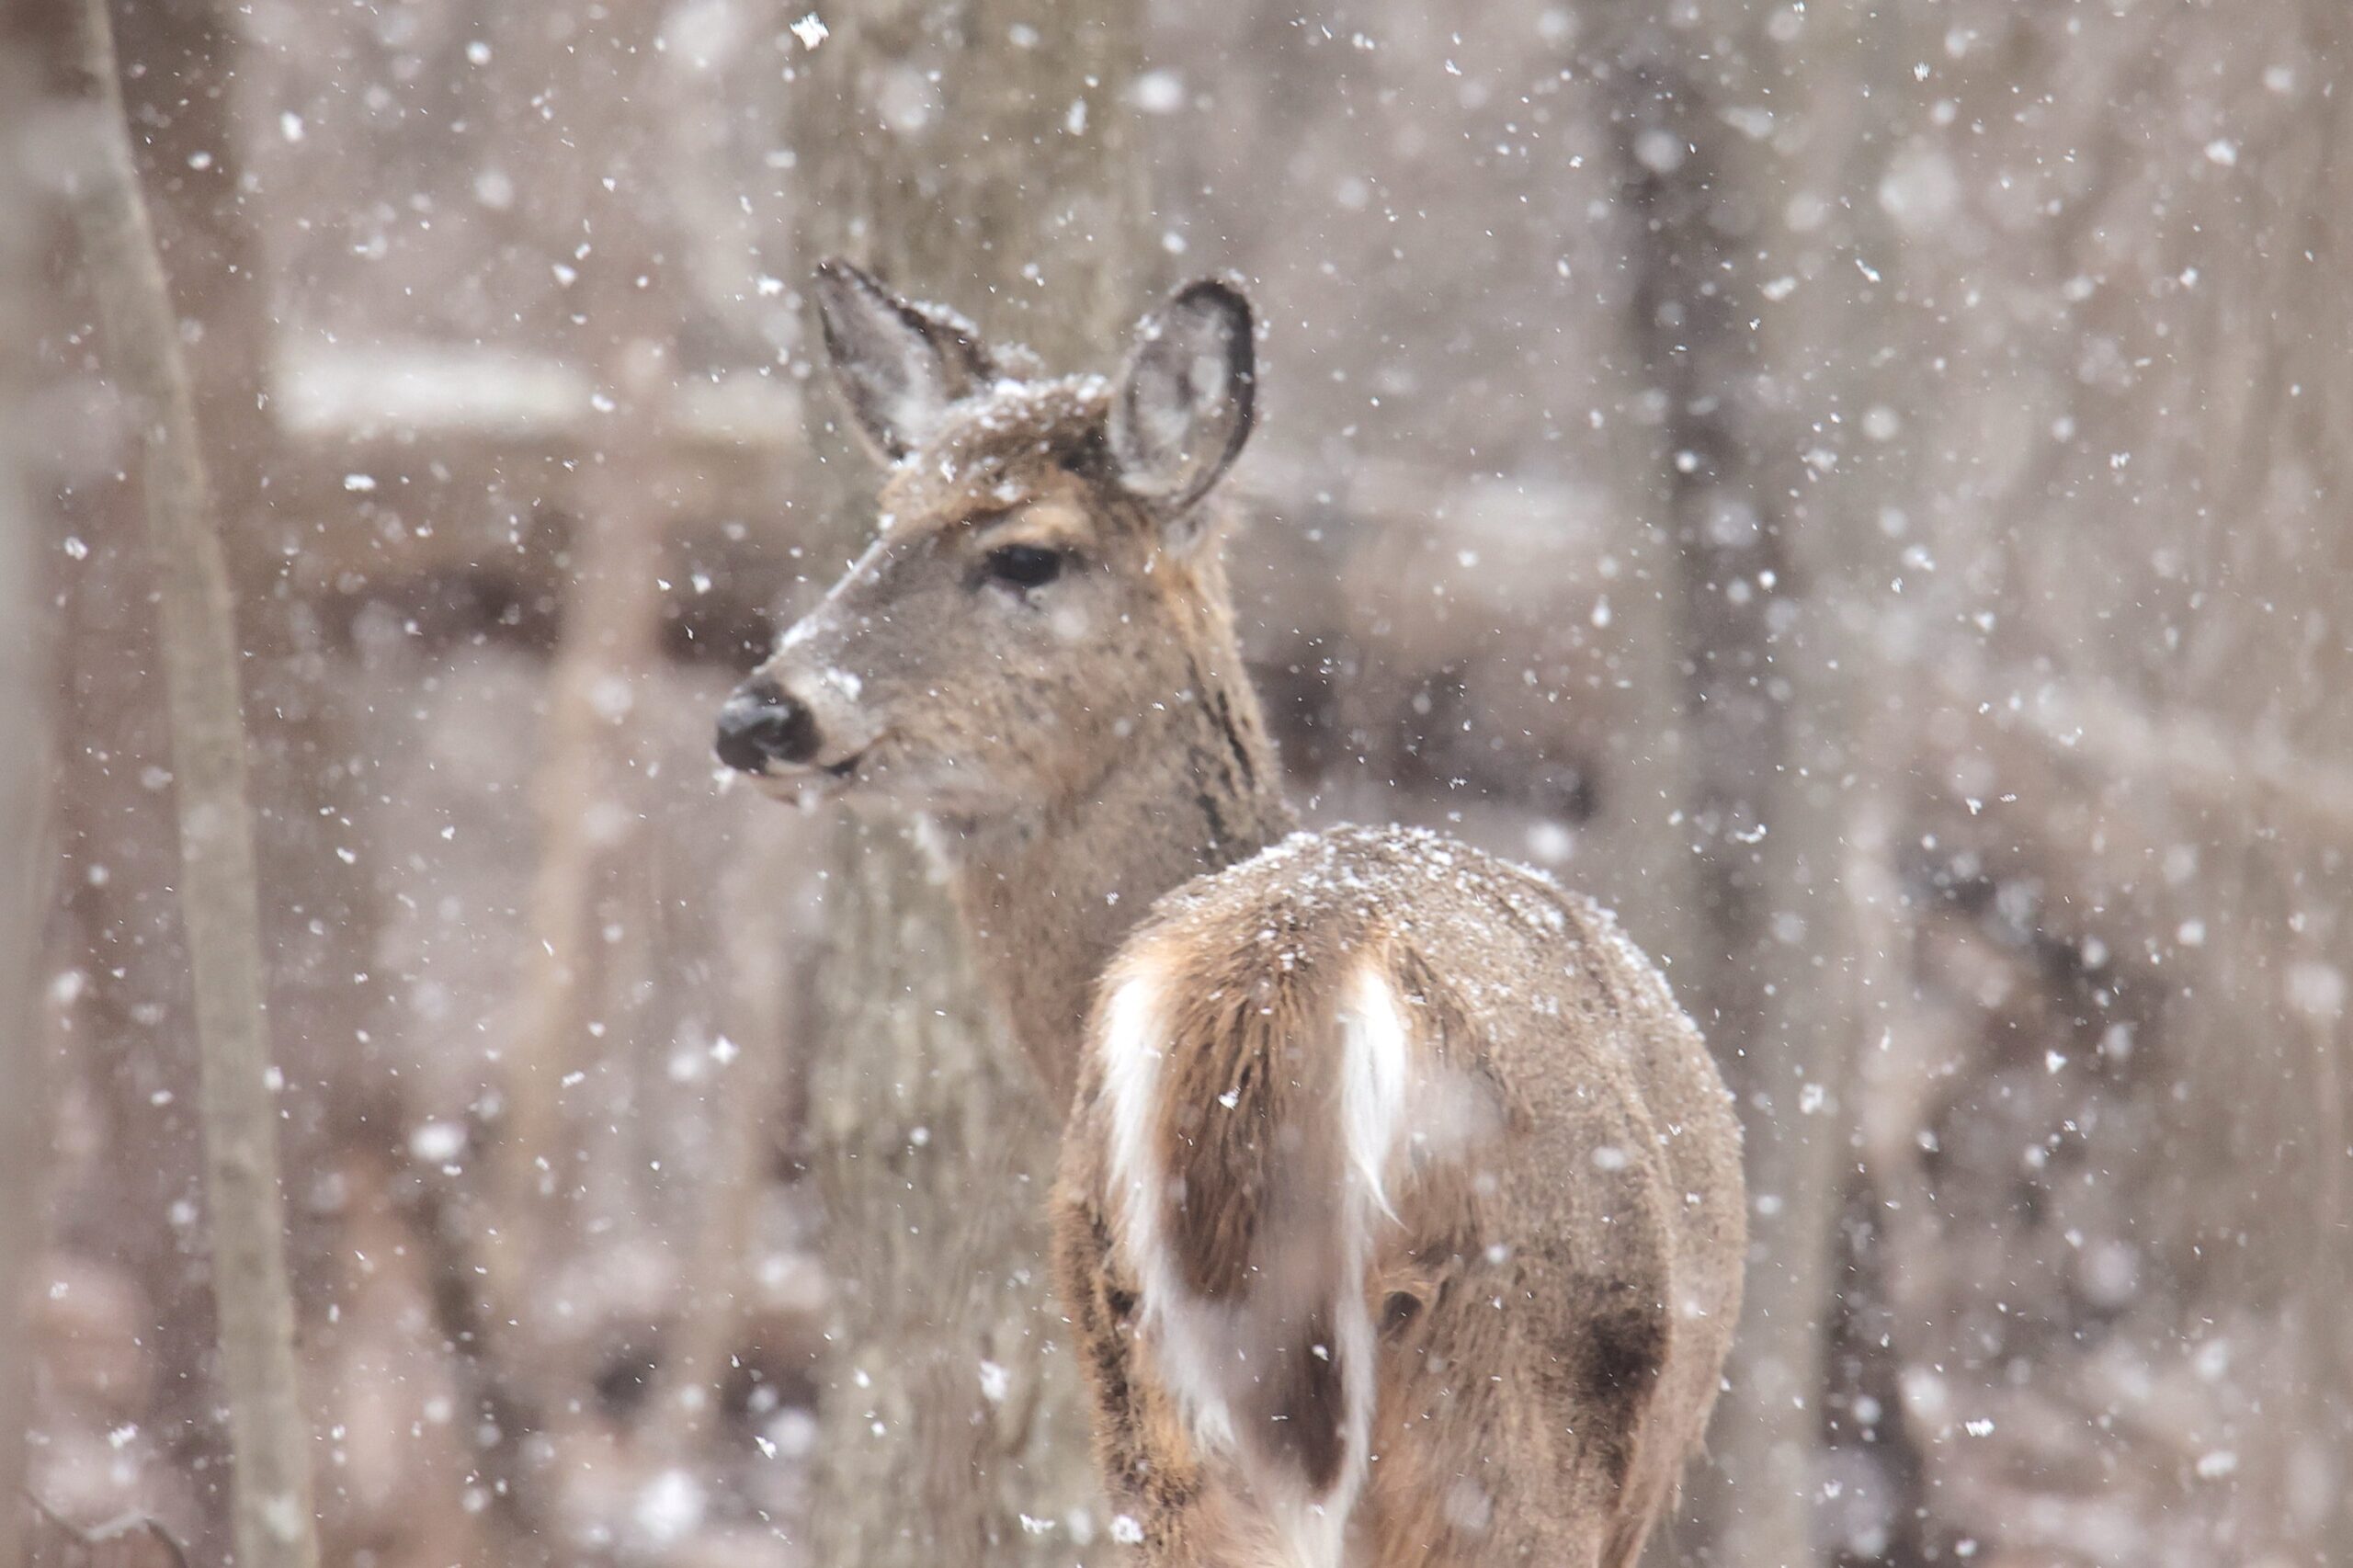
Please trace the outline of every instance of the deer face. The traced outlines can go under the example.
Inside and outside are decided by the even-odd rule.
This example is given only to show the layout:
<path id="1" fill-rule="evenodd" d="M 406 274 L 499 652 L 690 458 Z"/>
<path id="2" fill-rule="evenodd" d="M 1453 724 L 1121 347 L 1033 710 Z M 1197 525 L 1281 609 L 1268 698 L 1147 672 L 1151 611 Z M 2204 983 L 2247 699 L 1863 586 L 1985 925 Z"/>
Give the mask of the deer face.
<path id="1" fill-rule="evenodd" d="M 1227 613 L 1206 496 L 1242 448 L 1251 425 L 1254 359 L 1248 303 L 1227 284 L 1204 280 L 1179 290 L 1144 326 L 1120 378 L 1022 379 L 948 312 L 903 301 L 855 268 L 828 263 L 815 289 L 836 379 L 859 430 L 888 467 L 873 544 L 719 712 L 718 756 L 784 796 L 881 793 L 952 821 L 972 822 L 1037 811 L 1087 789 L 1119 760 L 1157 708 L 1196 686 L 1204 624 Z"/>

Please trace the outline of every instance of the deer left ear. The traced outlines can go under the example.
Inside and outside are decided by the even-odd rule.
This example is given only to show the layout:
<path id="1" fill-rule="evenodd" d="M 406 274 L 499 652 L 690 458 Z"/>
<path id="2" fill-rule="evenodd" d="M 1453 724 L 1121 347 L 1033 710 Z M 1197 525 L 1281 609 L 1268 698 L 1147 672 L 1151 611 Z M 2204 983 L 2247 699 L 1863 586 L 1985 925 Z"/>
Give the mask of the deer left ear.
<path id="1" fill-rule="evenodd" d="M 814 291 L 835 379 L 864 437 L 882 461 L 896 462 L 919 445 L 956 403 L 986 388 L 1001 372 L 972 325 L 941 307 L 913 303 L 897 296 L 869 274 L 844 261 L 829 260 L 818 266 Z"/>
<path id="2" fill-rule="evenodd" d="M 1229 282 L 1211 278 L 1186 285 L 1145 322 L 1110 404 L 1108 440 L 1126 488 L 1156 506 L 1175 540 L 1188 544 L 1203 530 L 1188 515 L 1232 465 L 1246 440 L 1253 423 L 1255 372 L 1252 311 L 1243 293 Z"/>

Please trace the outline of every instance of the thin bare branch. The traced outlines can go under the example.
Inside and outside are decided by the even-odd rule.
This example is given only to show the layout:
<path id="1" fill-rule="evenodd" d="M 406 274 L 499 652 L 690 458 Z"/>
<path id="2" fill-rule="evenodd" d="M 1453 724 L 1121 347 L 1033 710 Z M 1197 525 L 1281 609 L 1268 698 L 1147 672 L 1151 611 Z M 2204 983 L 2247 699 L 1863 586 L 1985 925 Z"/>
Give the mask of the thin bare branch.
<path id="1" fill-rule="evenodd" d="M 1048 1353 L 1062 1319 L 1046 1297 L 1044 1201 L 1062 1112 L 984 1010 L 961 929 L 926 858 L 897 833 L 838 825 L 825 886 L 827 937 L 808 1051 L 810 1170 L 826 1217 L 822 1249 L 836 1294 L 819 1373 L 822 1434 L 812 1489 L 815 1555 L 870 1568 L 919 1568 L 945 1558 L 998 1568 L 1065 1568 L 1115 1549 L 1086 1522 L 1100 1515 L 1072 1358 Z M 1027 12 L 995 0 L 926 8 L 867 7 L 837 18 L 832 40 L 797 64 L 802 260 L 847 256 L 920 291 L 962 278 L 993 340 L 1022 342 L 1065 366 L 1115 340 L 1134 305 L 1146 206 L 1123 98 L 1141 66 L 1142 37 L 1123 7 L 1066 7 L 1040 48 Z M 847 131 L 879 113 L 878 85 L 937 62 L 951 94 L 926 137 L 894 137 L 886 148 Z M 800 504 L 828 517 L 835 546 L 849 546 L 871 527 L 871 492 L 852 463 L 833 461 Z M 1004 1372 L 1004 1400 L 982 1392 L 983 1365 Z"/>
<path id="2" fill-rule="evenodd" d="M 2353 773 L 2302 756 L 2280 738 L 2232 734 L 2199 712 L 2150 713 L 2130 697 L 2116 692 L 2074 687 L 2040 675 L 1955 660 L 1941 656 L 1917 662 L 1914 673 L 1930 677 L 1949 703 L 2003 731 L 2031 741 L 2053 760 L 2090 770 L 2109 780 L 2162 779 L 2169 791 L 2200 803 L 2287 815 L 2330 843 L 2353 844 Z"/>

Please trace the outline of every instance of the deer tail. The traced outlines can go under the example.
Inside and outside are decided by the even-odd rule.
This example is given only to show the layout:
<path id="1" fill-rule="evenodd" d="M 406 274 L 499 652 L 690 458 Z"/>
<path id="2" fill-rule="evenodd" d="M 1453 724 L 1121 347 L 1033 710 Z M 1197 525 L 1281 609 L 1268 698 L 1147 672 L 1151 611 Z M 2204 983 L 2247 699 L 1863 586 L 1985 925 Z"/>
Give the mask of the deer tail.
<path id="1" fill-rule="evenodd" d="M 1139 1284 L 1142 1343 L 1158 1381 L 1173 1394 L 1192 1444 L 1206 1458 L 1228 1458 L 1288 1558 L 1304 1565 L 1338 1564 L 1347 1516 L 1365 1481 L 1374 1413 L 1378 1350 L 1368 1280 L 1381 1227 L 1396 1223 L 1394 1186 L 1403 1160 L 1413 1045 L 1404 995 L 1388 967 L 1362 951 L 1307 963 L 1271 954 L 1259 922 L 1246 918 L 1227 942 L 1162 927 L 1135 945 L 1110 973 L 1093 1031 L 1110 1126 L 1106 1176 L 1116 1244 Z"/>

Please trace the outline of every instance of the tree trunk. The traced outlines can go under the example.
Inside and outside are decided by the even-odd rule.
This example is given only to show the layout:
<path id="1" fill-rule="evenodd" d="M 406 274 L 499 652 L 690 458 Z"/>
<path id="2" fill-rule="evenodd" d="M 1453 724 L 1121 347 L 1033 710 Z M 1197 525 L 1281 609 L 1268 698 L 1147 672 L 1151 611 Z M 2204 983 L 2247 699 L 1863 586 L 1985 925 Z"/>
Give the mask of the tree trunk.
<path id="1" fill-rule="evenodd" d="M 941 887 L 899 826 L 843 824 L 830 858 L 826 952 L 810 1039 L 810 1161 L 825 1211 L 824 1257 L 838 1287 L 829 1364 L 819 1369 L 824 1438 L 812 1512 L 817 1561 L 881 1568 L 928 1568 L 939 1562 L 1066 1567 L 1105 1549 L 1076 1375 L 1048 1294 L 1043 1213 L 1062 1114 L 983 1008 Z M 1139 69 L 1139 18 L 1118 5 L 870 2 L 824 14 L 833 34 L 796 51 L 797 153 L 801 180 L 801 262 L 843 254 L 919 296 L 935 294 L 973 315 L 990 336 L 1026 341 L 1067 370 L 1116 352 L 1120 326 L 1141 308 L 1134 261 L 1143 207 L 1124 89 Z M 831 445 L 818 533 L 847 561 L 870 528 L 872 476 Z M 813 399 L 813 422 L 835 411 Z"/>
<path id="2" fill-rule="evenodd" d="M 197 1033 L 182 920 L 176 824 L 139 776 L 172 766 L 155 609 L 161 575 L 176 566 L 144 548 L 140 485 L 125 477 L 57 496 L 59 515 L 89 552 L 51 567 L 69 589 L 57 639 L 60 692 L 71 695 L 74 732 L 58 755 L 59 916 L 52 958 L 74 972 L 79 994 L 53 1020 L 67 1035 L 105 1048 L 74 1053 L 115 1147 L 142 1150 L 56 1214 L 63 1243 L 102 1257 L 134 1278 L 144 1308 L 142 1338 L 158 1366 L 188 1370 L 160 1381 L 135 1417 L 165 1464 L 185 1480 L 194 1510 L 173 1518 L 199 1560 L 221 1560 L 231 1548 L 229 1436 L 215 1357 L 217 1324 L 207 1269 L 174 1215 L 201 1205 L 203 1175 Z M 171 293 L 197 403 L 204 412 L 205 464 L 224 518 L 224 543 L 262 536 L 269 522 L 259 483 L 271 426 L 262 408 L 267 313 L 259 260 L 258 210 L 248 195 L 235 74 L 240 43 L 216 0 L 115 0 L 117 78 L 133 135 L 134 162 Z M 286 600 L 257 597 L 239 606 L 244 678 L 258 679 L 283 643 Z M 41 27 L 65 36 L 57 96 L 86 99 L 91 88 L 77 62 L 83 0 L 38 0 Z M 290 845 L 319 833 L 292 814 L 259 850 L 283 867 Z M 85 320 L 95 306 L 87 267 L 64 278 L 65 307 Z M 260 767 L 288 729 L 268 702 L 269 734 L 249 735 L 249 753 Z M 136 421 L 121 420 L 112 468 L 135 467 Z M 96 136 L 82 139 L 81 157 L 103 156 Z M 319 903 L 283 882 L 287 903 Z"/>
<path id="3" fill-rule="evenodd" d="M 1857 757 L 1874 653 L 1847 613 L 1870 594 L 1887 459 L 1855 441 L 1859 418 L 1816 424 L 1821 408 L 1875 408 L 1889 361 L 1862 352 L 1890 309 L 1866 266 L 1853 287 L 1835 274 L 1785 312 L 1758 313 L 1784 274 L 1814 282 L 1873 247 L 1868 214 L 1800 226 L 1795 189 L 1836 190 L 1854 160 L 1859 117 L 1824 103 L 1775 137 L 1753 140 L 1732 122 L 1797 69 L 1781 43 L 1733 6 L 1710 28 L 1635 24 L 1621 56 L 1620 123 L 1629 194 L 1644 219 L 1634 329 L 1666 405 L 1658 457 L 1677 551 L 1687 734 L 1685 791 L 1699 848 L 1691 1006 L 1733 1087 L 1745 1132 L 1750 1242 L 1744 1312 L 1709 1445 L 1712 1473 L 1694 1488 L 1714 1562 L 1794 1568 L 1823 1559 L 1815 1528 L 1836 1236 L 1851 1144 L 1847 1085 L 1868 1023 L 1848 866 L 1884 842 L 1873 777 Z M 1838 81 L 1864 50 L 1808 37 L 1804 70 Z"/>
<path id="4" fill-rule="evenodd" d="M 82 64 L 104 126 L 96 160 L 76 176 L 74 208 L 116 379 L 141 415 L 143 493 L 151 548 L 159 561 L 161 647 L 172 731 L 182 858 L 179 897 L 189 950 L 202 1070 L 200 1096 L 221 1355 L 235 1464 L 233 1516 L 238 1561 L 245 1568 L 316 1568 L 318 1548 L 308 1460 L 308 1424 L 297 1389 L 266 1010 L 261 972 L 255 862 L 234 617 L 213 491 L 199 442 L 192 385 L 179 353 L 180 332 L 136 172 L 104 0 L 87 0 L 83 11 Z"/>
<path id="5" fill-rule="evenodd" d="M 53 846 L 47 831 L 51 703 L 45 645 L 51 622 L 39 613 L 35 528 L 22 473 L 23 458 L 11 434 L 0 434 L 0 710 L 10 714 L 15 739 L 0 750 L 0 1081 L 10 1087 L 0 1098 L 0 1192 L 11 1195 L 0 1208 L 0 1568 L 18 1568 L 23 1561 L 27 1435 L 30 1423 L 30 1369 L 26 1318 L 42 1226 L 46 1135 L 43 1043 L 37 1008 L 37 952 L 50 886 Z M 39 225 L 20 222 L 0 231 L 0 433 L 27 428 L 18 405 L 30 388 L 15 346 L 31 340 Z M 45 85 L 13 47 L 49 41 L 18 39 L 16 28 L 0 26 L 0 211 L 34 210 L 34 199 L 17 144 Z"/>

